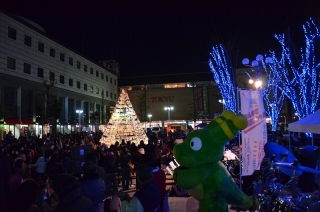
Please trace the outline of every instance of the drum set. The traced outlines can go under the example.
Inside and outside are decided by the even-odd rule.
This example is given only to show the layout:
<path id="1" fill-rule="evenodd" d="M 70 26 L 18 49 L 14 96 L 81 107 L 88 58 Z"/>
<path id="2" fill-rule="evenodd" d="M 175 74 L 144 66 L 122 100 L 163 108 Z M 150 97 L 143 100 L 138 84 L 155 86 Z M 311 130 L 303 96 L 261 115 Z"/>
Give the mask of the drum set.
<path id="1" fill-rule="evenodd" d="M 320 171 L 306 166 L 302 166 L 292 152 L 291 152 L 285 147 L 274 142 L 269 142 L 264 146 L 265 156 L 258 174 L 258 182 L 254 181 L 251 186 L 255 200 L 259 201 L 260 205 L 256 210 L 263 212 L 275 211 L 286 212 L 320 212 L 320 195 L 315 191 L 304 194 L 298 186 L 299 177 L 304 173 L 314 174 L 314 179 L 320 188 Z M 241 154 L 241 148 L 236 146 L 226 148 L 222 161 L 233 178 L 240 185 L 240 172 L 241 162 L 240 158 Z M 304 146 L 297 149 L 298 153 L 302 155 L 302 157 L 310 158 L 312 160 L 316 160 L 318 165 L 320 160 L 320 147 L 314 146 Z"/>

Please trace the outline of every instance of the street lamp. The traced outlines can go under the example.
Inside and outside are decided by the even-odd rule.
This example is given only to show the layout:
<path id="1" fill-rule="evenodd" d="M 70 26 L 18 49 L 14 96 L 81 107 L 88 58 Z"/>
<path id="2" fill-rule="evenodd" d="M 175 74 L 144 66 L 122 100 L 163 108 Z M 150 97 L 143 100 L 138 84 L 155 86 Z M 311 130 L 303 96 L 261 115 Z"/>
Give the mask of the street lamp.
<path id="1" fill-rule="evenodd" d="M 79 132 L 81 132 L 81 115 L 83 112 L 83 110 L 76 110 L 76 113 L 78 113 L 79 127 Z"/>
<path id="2" fill-rule="evenodd" d="M 151 130 L 151 119 L 152 115 L 150 114 L 148 114 L 149 122 L 150 128 Z"/>
<path id="3" fill-rule="evenodd" d="M 219 101 L 219 103 L 223 104 L 223 111 L 225 111 L 225 103 L 224 99 L 220 100 L 222 99 L 217 100 Z"/>
<path id="4" fill-rule="evenodd" d="M 284 118 L 284 123 L 286 126 L 287 121 L 286 120 L 286 116 L 280 116 L 280 117 Z"/>
<path id="5" fill-rule="evenodd" d="M 163 109 L 168 111 L 168 125 L 170 122 L 170 110 L 171 112 L 174 108 L 172 106 L 170 107 L 163 107 L 165 108 Z"/>
<path id="6" fill-rule="evenodd" d="M 250 66 L 250 61 L 248 58 L 244 58 L 242 61 L 242 63 L 244 66 L 251 67 L 252 69 L 255 73 L 255 79 L 250 78 L 249 80 L 249 84 L 254 84 L 257 90 L 258 89 L 262 87 L 262 64 L 264 57 L 260 54 L 259 53 L 256 57 L 256 60 L 253 60 Z M 271 57 L 266 57 L 265 59 L 265 63 L 268 64 L 272 63 L 273 61 Z"/>

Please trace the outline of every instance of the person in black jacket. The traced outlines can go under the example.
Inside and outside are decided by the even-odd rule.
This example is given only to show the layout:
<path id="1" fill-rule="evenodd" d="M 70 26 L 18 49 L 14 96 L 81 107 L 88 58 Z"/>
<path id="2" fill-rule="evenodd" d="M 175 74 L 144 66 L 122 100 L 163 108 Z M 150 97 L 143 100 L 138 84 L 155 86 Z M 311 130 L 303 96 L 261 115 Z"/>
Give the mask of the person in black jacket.
<path id="1" fill-rule="evenodd" d="M 95 212 L 94 204 L 92 202 L 89 198 L 82 195 L 79 188 L 78 187 L 78 183 L 79 185 L 77 178 L 71 175 L 65 174 L 61 174 L 58 178 L 58 179 L 53 182 L 53 188 L 59 197 L 60 200 L 57 206 L 54 211 L 57 212 Z"/>
<path id="2" fill-rule="evenodd" d="M 130 168 L 131 160 L 131 154 L 130 154 L 128 149 L 127 146 L 124 146 L 121 153 L 120 157 L 121 173 L 122 184 L 123 190 L 129 190 L 129 184 L 130 174 L 131 166 Z"/>
<path id="3" fill-rule="evenodd" d="M 115 194 L 115 193 L 117 190 L 117 181 L 116 176 L 118 171 L 117 168 L 117 159 L 113 152 L 113 148 L 109 148 L 106 156 L 104 159 L 104 165 L 106 176 L 107 194 Z"/>

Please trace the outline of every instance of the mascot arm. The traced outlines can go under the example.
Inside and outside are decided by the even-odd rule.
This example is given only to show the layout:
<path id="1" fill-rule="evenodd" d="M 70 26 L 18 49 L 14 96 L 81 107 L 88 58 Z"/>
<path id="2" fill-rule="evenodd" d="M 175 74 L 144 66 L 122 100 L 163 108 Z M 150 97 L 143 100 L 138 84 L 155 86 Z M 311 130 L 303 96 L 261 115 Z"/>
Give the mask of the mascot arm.
<path id="1" fill-rule="evenodd" d="M 175 169 L 174 170 L 173 180 L 183 189 L 190 189 L 194 188 L 202 183 L 209 175 L 212 168 L 213 164 L 205 164 L 198 166 L 186 169 L 186 168 L 181 167 L 181 166 Z"/>

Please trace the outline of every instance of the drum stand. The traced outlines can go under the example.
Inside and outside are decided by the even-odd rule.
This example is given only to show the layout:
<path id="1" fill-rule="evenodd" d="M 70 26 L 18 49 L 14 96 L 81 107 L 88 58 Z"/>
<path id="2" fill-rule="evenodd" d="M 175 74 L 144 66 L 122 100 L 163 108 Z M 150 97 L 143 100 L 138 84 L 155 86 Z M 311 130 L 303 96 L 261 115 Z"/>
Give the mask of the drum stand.
<path id="1" fill-rule="evenodd" d="M 297 190 L 298 177 L 296 175 L 296 169 L 294 169 L 293 174 L 288 182 L 285 184 L 283 185 L 286 186 L 290 187 L 294 190 Z M 299 164 L 300 163 L 296 160 L 293 162 L 293 166 L 297 167 Z"/>
<path id="2" fill-rule="evenodd" d="M 253 181 L 252 185 L 253 189 L 253 206 L 252 210 L 255 211 L 256 211 L 256 185 L 257 185 L 256 181 Z"/>
<path id="3" fill-rule="evenodd" d="M 318 154 L 317 155 L 316 170 L 319 171 L 320 171 L 320 148 L 319 148 L 314 151 Z M 320 176 L 319 174 L 315 174 L 315 182 L 316 182 L 318 187 L 317 190 L 318 188 L 317 194 L 318 192 L 318 196 L 320 196 Z"/>
<path id="4" fill-rule="evenodd" d="M 266 180 L 267 182 L 266 178 L 269 177 L 275 173 L 275 169 L 273 165 L 272 165 L 275 159 L 275 156 L 274 153 L 270 159 L 271 161 L 271 165 L 265 168 L 264 169 L 264 170 L 268 169 L 267 173 L 266 173 L 263 175 L 261 177 L 263 183 L 263 187 L 266 188 L 268 187 L 271 182 L 270 183 L 270 179 L 267 183 Z M 279 177 L 278 175 L 277 177 Z"/>

